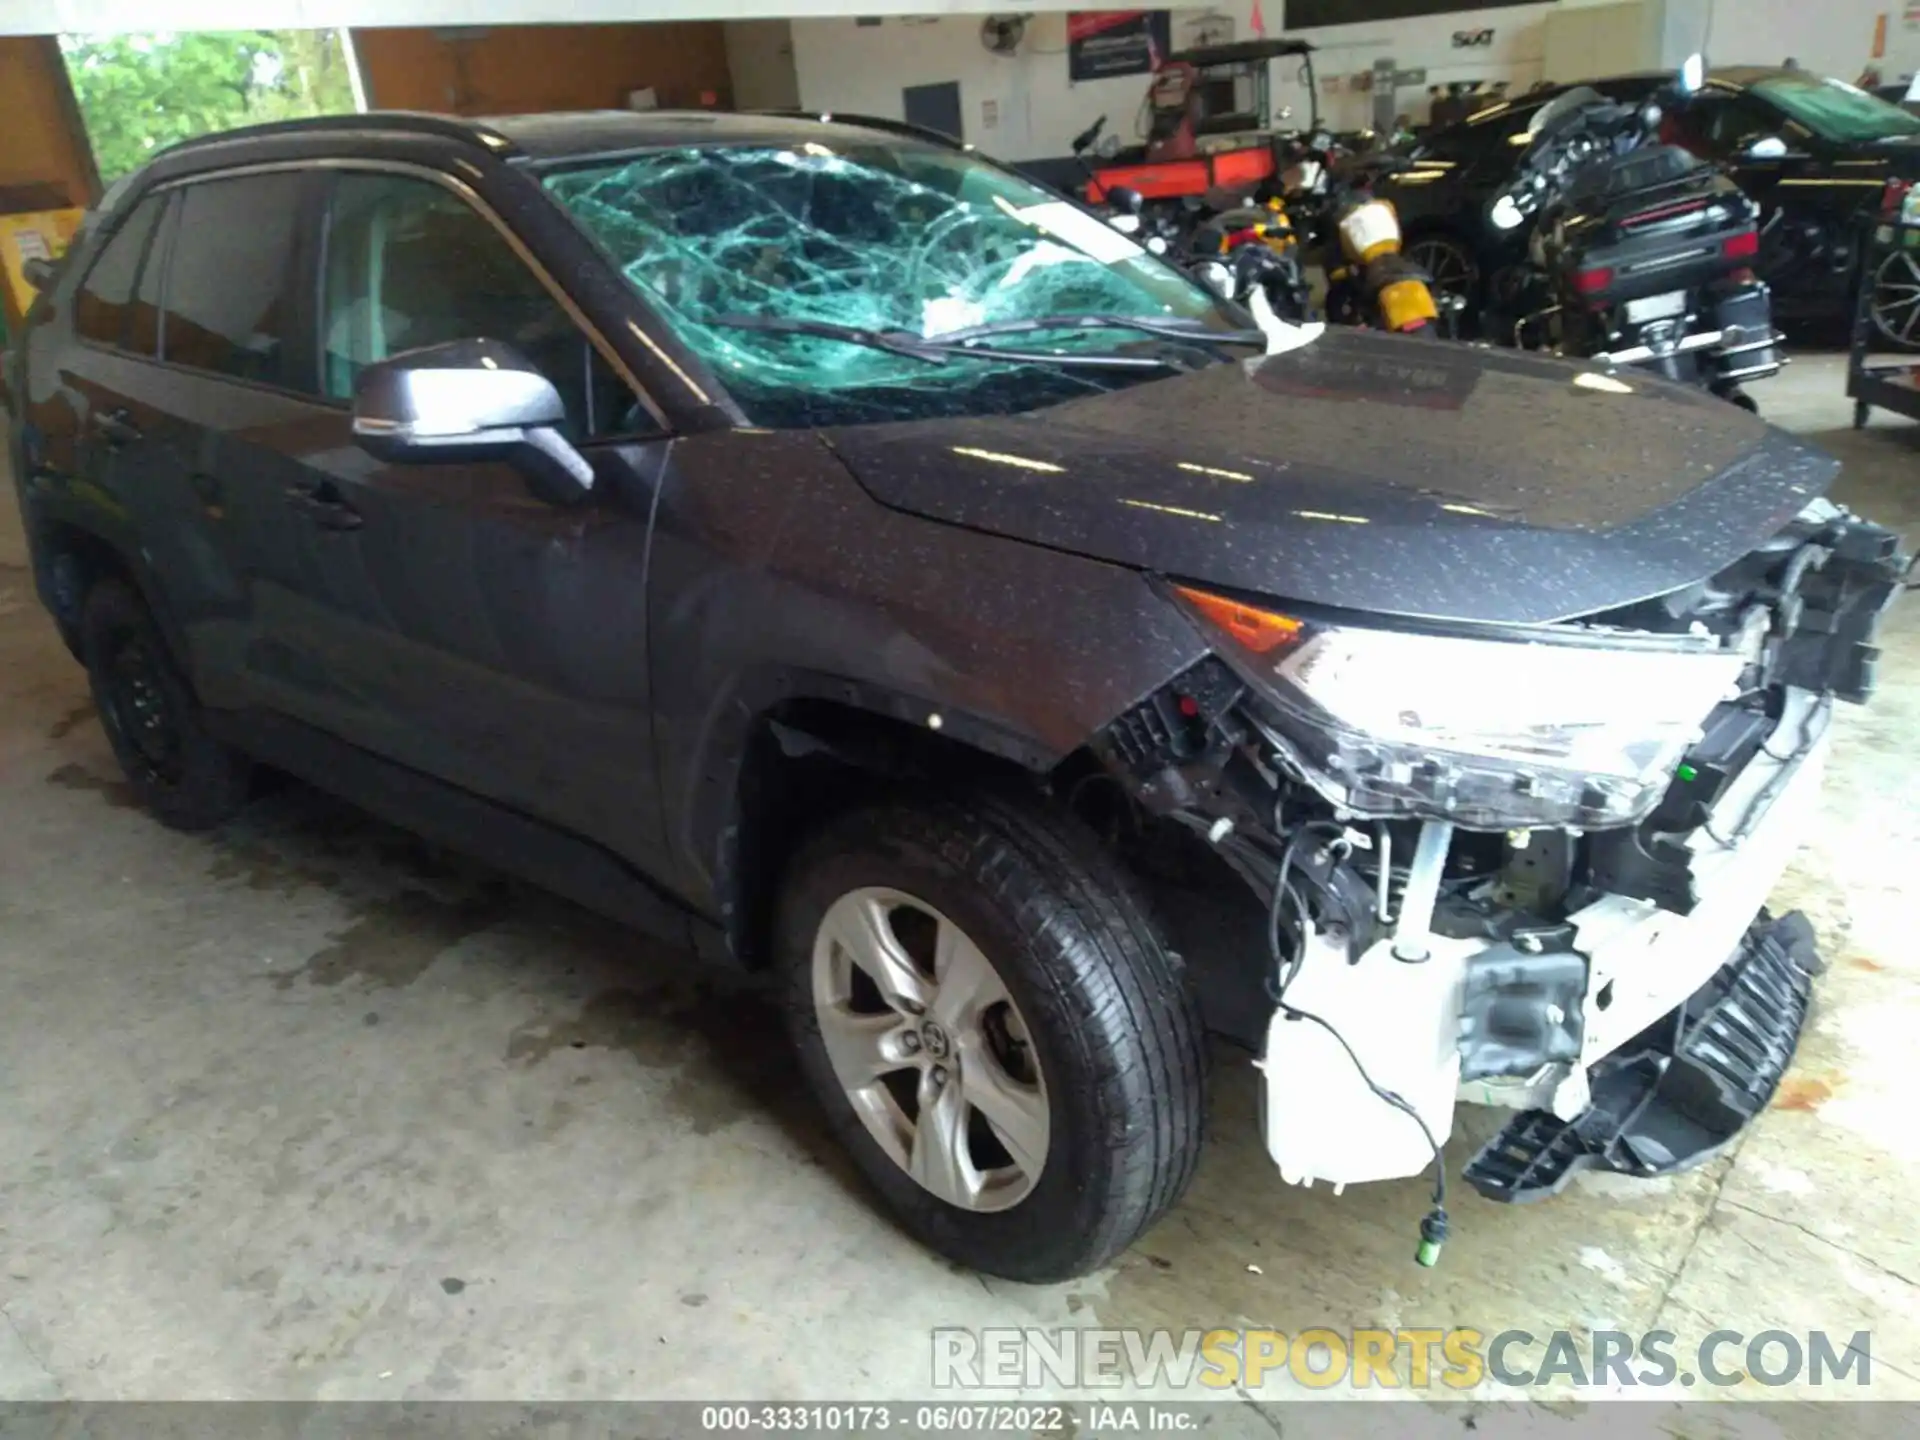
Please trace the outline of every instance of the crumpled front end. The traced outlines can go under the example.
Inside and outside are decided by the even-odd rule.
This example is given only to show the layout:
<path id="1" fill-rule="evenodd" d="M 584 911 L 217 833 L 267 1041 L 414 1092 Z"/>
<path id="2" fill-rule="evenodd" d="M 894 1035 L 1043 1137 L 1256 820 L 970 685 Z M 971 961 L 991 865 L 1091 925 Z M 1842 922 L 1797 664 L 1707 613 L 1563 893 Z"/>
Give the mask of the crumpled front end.
<path id="1" fill-rule="evenodd" d="M 1251 956 L 1270 1010 L 1260 1050 L 1267 1148 L 1289 1182 L 1345 1184 L 1415 1175 L 1437 1163 L 1459 1100 L 1509 1107 L 1513 1120 L 1467 1167 L 1466 1179 L 1495 1199 L 1536 1199 L 1595 1164 L 1644 1176 L 1696 1163 L 1721 1147 L 1766 1103 L 1791 1058 L 1819 963 L 1804 919 L 1770 920 L 1762 910 L 1814 814 L 1837 701 L 1863 702 L 1873 690 L 1876 626 L 1910 568 L 1892 533 L 1819 500 L 1773 541 L 1707 581 L 1629 608 L 1554 627 L 1382 628 L 1176 586 L 1177 597 L 1216 638 L 1213 655 L 1109 726 L 1096 749 L 1147 813 L 1204 841 L 1250 887 L 1264 914 L 1264 946 Z"/>

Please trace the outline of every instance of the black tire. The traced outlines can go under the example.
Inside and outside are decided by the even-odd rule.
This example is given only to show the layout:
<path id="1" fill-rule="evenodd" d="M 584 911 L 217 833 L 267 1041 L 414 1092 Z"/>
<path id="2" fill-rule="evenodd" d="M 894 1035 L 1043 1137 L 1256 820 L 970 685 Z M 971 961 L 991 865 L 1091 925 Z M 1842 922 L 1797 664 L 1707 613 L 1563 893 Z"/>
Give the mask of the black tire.
<path id="1" fill-rule="evenodd" d="M 81 613 L 81 650 L 102 724 L 125 776 L 143 805 L 167 826 L 188 831 L 204 830 L 221 824 L 238 812 L 247 799 L 250 767 L 245 759 L 213 738 L 207 731 L 204 713 L 145 603 L 126 582 L 105 578 L 90 587 Z"/>
<path id="2" fill-rule="evenodd" d="M 1025 1282 L 1055 1282 L 1088 1273 L 1127 1248 L 1182 1195 L 1198 1163 L 1206 1105 L 1206 1058 L 1200 1014 L 1177 961 L 1160 939 L 1133 881 L 1086 830 L 1035 802 L 985 796 L 887 804 L 842 816 L 809 840 L 790 867 L 778 911 L 776 942 L 787 1016 L 803 1070 L 838 1137 L 903 1226 L 928 1247 L 971 1268 Z M 984 1213 L 949 1203 L 924 1187 L 882 1148 L 860 1118 L 829 1061 L 812 995 L 813 949 L 824 916 L 840 897 L 867 886 L 896 889 L 928 903 L 962 929 L 997 972 L 1024 1021 L 1045 1090 L 1049 1135 L 1045 1161 L 1029 1191 L 1010 1208 Z"/>

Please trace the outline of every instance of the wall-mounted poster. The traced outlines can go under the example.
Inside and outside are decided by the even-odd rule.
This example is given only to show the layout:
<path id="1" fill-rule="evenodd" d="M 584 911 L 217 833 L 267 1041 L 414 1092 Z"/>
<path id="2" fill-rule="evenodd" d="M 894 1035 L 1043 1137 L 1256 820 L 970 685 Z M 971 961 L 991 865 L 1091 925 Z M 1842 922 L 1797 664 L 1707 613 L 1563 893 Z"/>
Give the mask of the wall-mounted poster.
<path id="1" fill-rule="evenodd" d="M 1170 12 L 1165 10 L 1070 12 L 1067 20 L 1070 81 L 1077 82 L 1151 72 L 1170 51 Z"/>

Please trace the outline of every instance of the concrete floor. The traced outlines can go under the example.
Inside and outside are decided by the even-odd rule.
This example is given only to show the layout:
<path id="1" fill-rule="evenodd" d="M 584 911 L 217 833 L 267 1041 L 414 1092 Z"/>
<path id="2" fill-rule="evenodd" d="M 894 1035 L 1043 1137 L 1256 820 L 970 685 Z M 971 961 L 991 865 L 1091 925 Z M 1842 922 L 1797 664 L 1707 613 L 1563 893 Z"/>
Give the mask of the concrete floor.
<path id="1" fill-rule="evenodd" d="M 1223 1050 L 1212 1139 L 1196 1186 L 1167 1221 L 1108 1272 L 1072 1285 L 1030 1289 L 954 1270 L 881 1220 L 809 1111 L 771 1015 L 754 1000 L 717 992 L 665 954 L 550 899 L 502 885 L 305 789 L 285 786 L 216 838 L 173 835 L 131 808 L 75 667 L 32 598 L 9 490 L 0 521 L 0 1379 L 0 1397 L 913 1397 L 928 1393 L 932 1326 L 1349 1327 L 1369 1324 L 1646 1330 L 1871 1330 L 1874 1398 L 1920 1398 L 1920 1246 L 1910 1212 L 1920 1173 L 1912 1064 L 1920 1023 L 1914 739 L 1920 735 L 1920 604 L 1891 620 L 1880 696 L 1869 710 L 1843 707 L 1825 811 L 1774 903 L 1808 910 L 1832 959 L 1795 1072 L 1733 1157 L 1667 1182 L 1590 1178 L 1553 1203 L 1516 1211 L 1462 1196 L 1442 1266 L 1425 1272 L 1411 1262 L 1424 1193 L 1417 1181 L 1333 1195 L 1287 1188 L 1262 1153 L 1246 1057 Z M 1765 410 L 1847 461 L 1839 496 L 1915 537 L 1920 528 L 1920 426 L 1888 419 L 1852 434 L 1836 356 L 1811 356 L 1765 390 Z"/>

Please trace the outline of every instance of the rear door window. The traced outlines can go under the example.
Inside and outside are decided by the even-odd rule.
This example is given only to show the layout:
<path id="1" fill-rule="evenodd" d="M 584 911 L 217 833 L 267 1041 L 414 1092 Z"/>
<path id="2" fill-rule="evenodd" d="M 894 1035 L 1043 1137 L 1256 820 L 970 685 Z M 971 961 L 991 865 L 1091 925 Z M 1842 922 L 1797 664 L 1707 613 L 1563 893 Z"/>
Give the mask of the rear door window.
<path id="1" fill-rule="evenodd" d="M 117 348 L 126 347 L 130 312 L 141 268 L 157 223 L 167 205 L 166 195 L 154 195 L 143 200 L 110 237 L 75 298 L 75 331 L 83 338 Z"/>
<path id="2" fill-rule="evenodd" d="M 296 171 L 200 181 L 184 187 L 167 276 L 163 328 L 163 358 L 170 362 L 263 384 L 282 385 L 289 383 L 289 279 L 303 176 Z"/>

